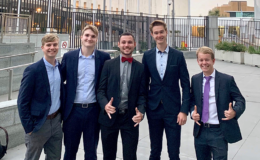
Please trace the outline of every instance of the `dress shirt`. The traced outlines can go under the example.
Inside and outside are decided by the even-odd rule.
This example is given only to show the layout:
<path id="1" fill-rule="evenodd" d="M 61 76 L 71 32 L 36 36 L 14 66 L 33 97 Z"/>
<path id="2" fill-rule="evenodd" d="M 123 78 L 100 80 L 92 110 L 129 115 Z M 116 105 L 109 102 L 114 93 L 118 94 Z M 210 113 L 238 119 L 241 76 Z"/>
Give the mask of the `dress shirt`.
<path id="1" fill-rule="evenodd" d="M 43 56 L 43 61 L 44 61 L 48 77 L 50 89 L 51 95 L 51 105 L 50 110 L 48 114 L 49 115 L 57 111 L 60 107 L 61 102 L 60 101 L 60 93 L 61 79 L 59 70 L 58 65 L 59 65 L 57 60 L 55 60 L 56 63 L 54 67 L 52 64 L 50 64 Z"/>
<path id="2" fill-rule="evenodd" d="M 123 110 L 128 108 L 128 97 L 129 87 L 130 77 L 131 73 L 132 63 L 130 63 L 127 61 L 123 62 L 121 61 L 122 57 L 121 53 L 120 55 L 120 89 L 121 101 L 118 107 L 118 108 Z"/>
<path id="3" fill-rule="evenodd" d="M 165 50 L 166 51 L 161 51 L 161 53 L 159 53 L 159 50 L 156 46 L 156 64 L 158 72 L 161 78 L 162 81 L 166 70 L 167 63 L 169 50 L 169 46 L 167 46 Z"/>
<path id="4" fill-rule="evenodd" d="M 210 83 L 209 100 L 209 118 L 207 122 L 207 123 L 212 124 L 219 124 L 218 116 L 217 111 L 216 101 L 215 94 L 215 68 L 213 72 L 210 76 L 213 78 L 210 79 Z M 204 92 L 204 88 L 206 81 L 205 75 L 203 73 L 203 78 L 202 91 L 202 93 L 203 91 L 202 96 Z"/>
<path id="5" fill-rule="evenodd" d="M 82 54 L 81 49 L 79 52 L 78 68 L 77 79 L 77 85 L 76 94 L 75 98 L 74 103 L 81 103 L 83 104 L 92 103 L 96 102 L 95 85 L 95 50 L 90 56 L 86 57 L 83 55 Z"/>

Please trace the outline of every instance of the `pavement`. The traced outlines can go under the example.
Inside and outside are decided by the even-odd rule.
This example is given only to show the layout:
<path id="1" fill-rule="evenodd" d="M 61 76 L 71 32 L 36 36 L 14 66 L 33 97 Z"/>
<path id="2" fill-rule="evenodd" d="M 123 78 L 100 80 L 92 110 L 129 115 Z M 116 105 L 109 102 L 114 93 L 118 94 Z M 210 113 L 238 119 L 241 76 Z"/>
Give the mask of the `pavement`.
<path id="1" fill-rule="evenodd" d="M 214 67 L 219 71 L 234 76 L 236 82 L 246 100 L 246 109 L 243 115 L 240 117 L 239 122 L 243 138 L 242 140 L 238 142 L 233 144 L 229 144 L 228 155 L 228 160 L 260 160 L 260 68 L 245 65 L 235 64 L 227 62 L 220 61 L 216 61 Z M 180 155 L 180 160 L 196 160 L 195 152 L 194 147 L 194 142 L 192 133 L 193 131 L 193 122 L 189 117 L 187 122 L 182 128 Z M 149 134 L 147 120 L 146 118 L 140 123 L 139 138 L 139 142 L 137 152 L 137 160 L 149 160 L 150 145 Z M 8 149 L 6 156 L 1 160 L 23 160 L 25 154 L 26 148 L 24 144 L 23 144 L 14 148 Z M 190 76 L 191 76 L 202 71 L 197 64 L 196 59 L 188 59 L 186 60 Z M 164 136 L 163 143 L 163 147 L 161 157 L 162 160 L 168 160 L 167 145 L 165 134 Z M 77 154 L 77 160 L 84 160 L 84 153 L 82 140 Z M 118 145 L 117 160 L 122 160 L 122 147 L 121 138 L 119 137 L 118 141 Z M 98 154 L 98 160 L 102 160 L 102 146 L 100 141 L 99 143 L 97 152 Z M 44 160 L 46 156 L 42 153 L 40 160 Z M 64 147 L 61 154 L 64 155 Z"/>

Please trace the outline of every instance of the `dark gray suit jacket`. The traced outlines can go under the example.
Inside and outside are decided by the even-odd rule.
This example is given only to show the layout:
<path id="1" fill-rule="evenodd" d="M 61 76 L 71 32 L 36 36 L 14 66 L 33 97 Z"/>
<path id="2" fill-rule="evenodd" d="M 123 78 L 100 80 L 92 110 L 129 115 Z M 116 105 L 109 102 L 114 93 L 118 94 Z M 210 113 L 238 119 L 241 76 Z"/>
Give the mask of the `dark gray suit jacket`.
<path id="1" fill-rule="evenodd" d="M 105 126 L 109 127 L 113 125 L 118 114 L 119 113 L 118 106 L 121 100 L 120 91 L 120 55 L 116 58 L 111 60 L 106 61 L 102 70 L 99 86 L 97 93 L 97 99 L 100 106 L 101 110 L 99 117 L 99 123 Z M 140 112 L 144 114 L 145 110 L 145 106 L 146 100 L 145 96 L 146 94 L 145 86 L 144 67 L 141 63 L 133 59 L 132 65 L 129 85 L 128 102 L 128 116 L 133 117 L 136 113 L 135 108 L 137 107 Z M 112 97 L 114 99 L 112 104 L 116 109 L 116 113 L 111 114 L 112 119 L 109 118 L 105 110 L 105 107 Z M 134 121 L 133 124 L 134 126 Z"/>
<path id="2" fill-rule="evenodd" d="M 229 75 L 221 73 L 216 70 L 215 71 L 215 93 L 216 103 L 218 115 L 218 119 L 220 123 L 220 127 L 224 136 L 227 141 L 227 142 L 232 143 L 236 142 L 242 139 L 242 138 L 239 126 L 237 121 L 240 116 L 241 116 L 245 109 L 245 100 L 237 86 L 235 82 L 233 77 Z M 191 97 L 190 108 L 191 113 L 194 109 L 195 104 L 197 106 L 197 110 L 200 115 L 202 115 L 203 98 L 202 89 L 203 78 L 203 74 L 202 72 L 198 74 L 197 74 L 192 77 L 191 84 Z M 236 104 L 232 106 L 235 112 L 236 112 L 236 116 L 232 119 L 227 121 L 222 120 L 222 118 L 225 118 L 224 111 L 229 109 L 229 104 L 231 101 L 232 105 L 234 100 Z M 196 138 L 199 135 L 201 127 L 196 123 L 194 123 L 194 131 L 193 133 Z"/>

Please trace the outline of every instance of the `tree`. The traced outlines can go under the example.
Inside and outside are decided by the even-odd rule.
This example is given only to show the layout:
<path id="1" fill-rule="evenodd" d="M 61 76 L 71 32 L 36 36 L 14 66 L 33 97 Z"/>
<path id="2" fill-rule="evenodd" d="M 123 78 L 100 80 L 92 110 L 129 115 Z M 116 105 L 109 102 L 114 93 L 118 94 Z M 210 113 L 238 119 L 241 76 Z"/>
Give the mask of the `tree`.
<path id="1" fill-rule="evenodd" d="M 214 11 L 210 10 L 208 14 L 208 16 L 220 16 L 220 11 L 218 10 L 212 10 Z"/>

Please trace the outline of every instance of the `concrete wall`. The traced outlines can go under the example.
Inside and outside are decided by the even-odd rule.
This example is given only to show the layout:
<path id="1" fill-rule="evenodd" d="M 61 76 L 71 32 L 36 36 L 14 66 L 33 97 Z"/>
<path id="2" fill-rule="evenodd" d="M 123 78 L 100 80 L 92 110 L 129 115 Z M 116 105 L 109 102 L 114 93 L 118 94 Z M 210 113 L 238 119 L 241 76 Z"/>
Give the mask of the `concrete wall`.
<path id="1" fill-rule="evenodd" d="M 21 144 L 24 143 L 24 135 L 25 133 L 23 128 L 21 124 L 18 112 L 16 100 L 11 100 L 13 101 L 0 102 L 0 126 L 4 127 L 7 131 L 9 135 L 9 143 L 8 148 L 11 148 Z M 5 135 L 3 131 L 1 129 L 0 132 L 0 137 L 1 143 L 5 145 Z"/>

